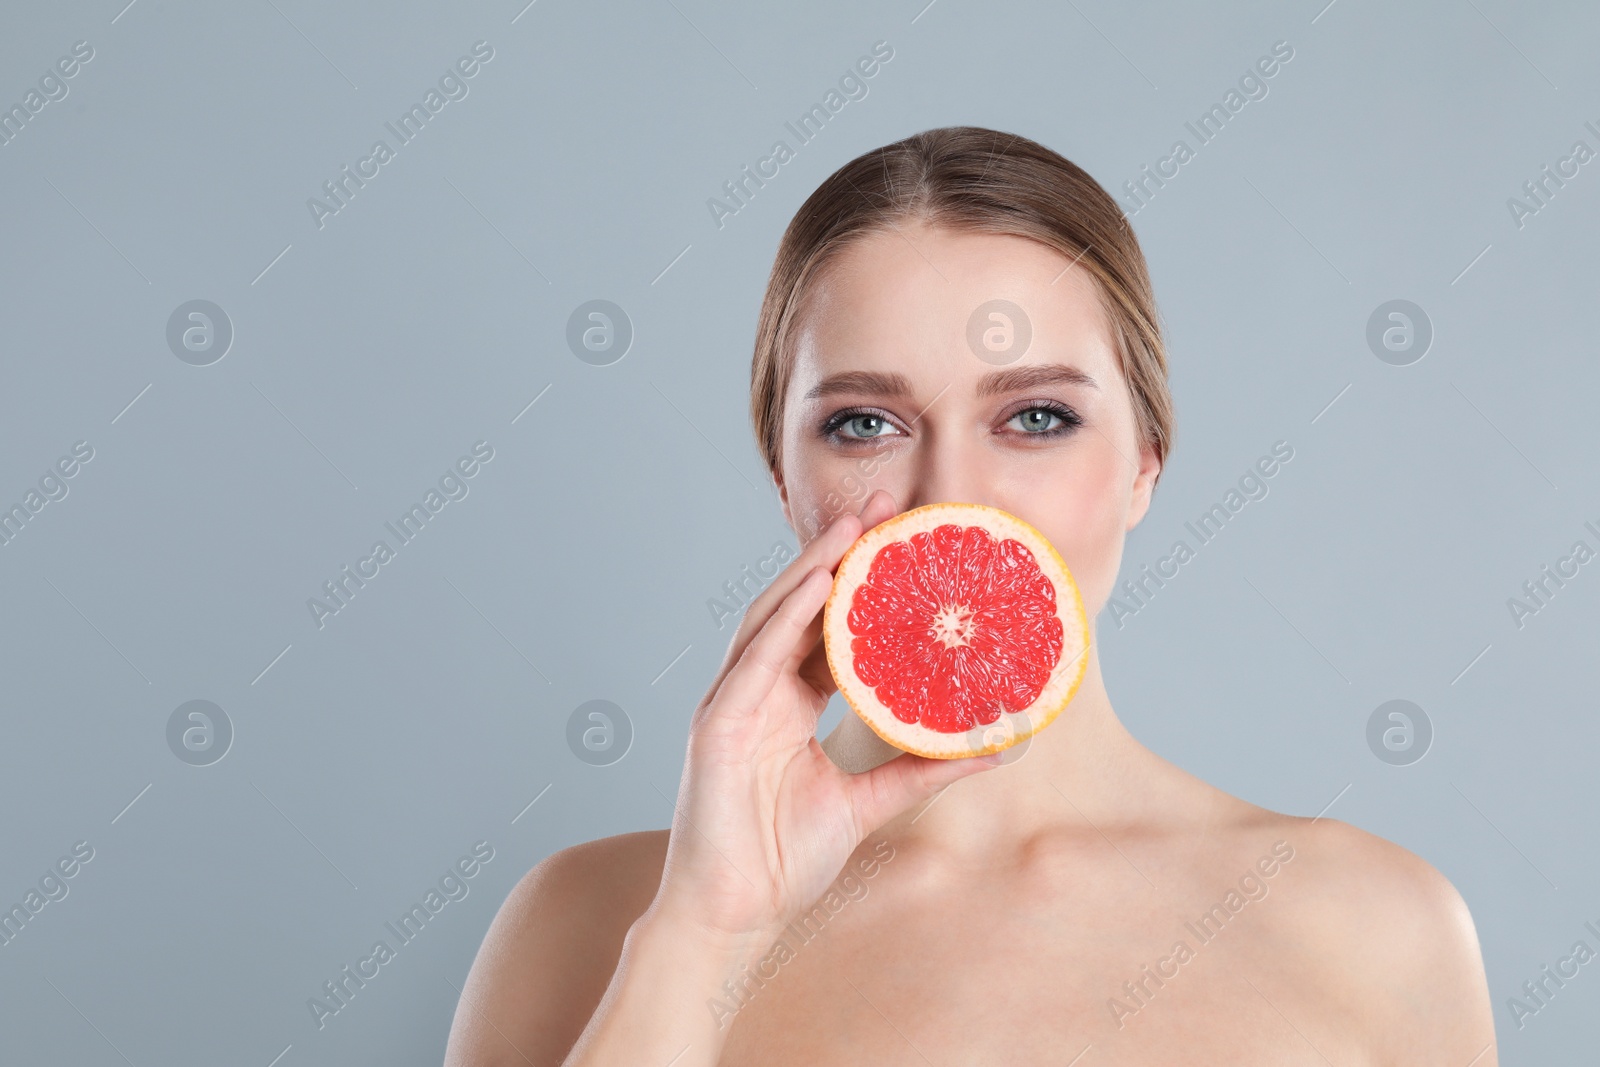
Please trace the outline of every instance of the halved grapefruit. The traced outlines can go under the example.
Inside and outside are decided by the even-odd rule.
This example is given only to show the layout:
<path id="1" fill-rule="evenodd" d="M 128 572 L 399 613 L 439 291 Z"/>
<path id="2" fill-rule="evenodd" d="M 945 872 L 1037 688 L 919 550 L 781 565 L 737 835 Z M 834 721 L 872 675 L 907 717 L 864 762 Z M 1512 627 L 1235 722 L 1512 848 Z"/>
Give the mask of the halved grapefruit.
<path id="1" fill-rule="evenodd" d="M 1089 625 L 1078 587 L 1060 555 L 1038 529 L 1000 509 L 969 503 L 936 503 L 904 512 L 870 529 L 851 546 L 838 565 L 824 613 L 824 641 L 831 672 L 849 706 L 888 744 L 931 758 L 959 758 L 1001 751 L 1032 736 L 1055 718 L 1078 690 L 1087 666 Z"/>

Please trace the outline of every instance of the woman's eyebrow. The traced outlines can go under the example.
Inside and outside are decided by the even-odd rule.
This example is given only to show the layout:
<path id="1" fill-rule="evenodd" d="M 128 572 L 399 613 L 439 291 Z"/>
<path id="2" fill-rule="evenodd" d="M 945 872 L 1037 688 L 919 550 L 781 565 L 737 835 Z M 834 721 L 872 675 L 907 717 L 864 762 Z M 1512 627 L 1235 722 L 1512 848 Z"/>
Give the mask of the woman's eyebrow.
<path id="1" fill-rule="evenodd" d="M 1019 367 L 990 373 L 978 381 L 975 394 L 981 398 L 1003 393 L 1056 384 L 1076 384 L 1098 389 L 1098 384 L 1093 377 L 1071 365 L 1054 363 Z M 802 400 L 810 401 L 845 393 L 867 393 L 886 397 L 905 398 L 913 396 L 915 391 L 910 380 L 903 374 L 866 371 L 850 371 L 828 376 L 808 391 Z"/>
<path id="2" fill-rule="evenodd" d="M 913 395 L 914 390 L 909 378 L 902 374 L 865 371 L 840 372 L 825 378 L 806 393 L 803 399 L 808 401 L 846 393 L 868 393 L 888 397 L 905 398 Z"/>
<path id="3" fill-rule="evenodd" d="M 976 395 L 981 398 L 997 394 L 1056 384 L 1073 384 L 1098 389 L 1098 384 L 1093 377 L 1079 369 L 1067 364 L 1053 363 L 1051 364 L 1030 365 L 992 373 L 980 380 L 976 389 Z"/>

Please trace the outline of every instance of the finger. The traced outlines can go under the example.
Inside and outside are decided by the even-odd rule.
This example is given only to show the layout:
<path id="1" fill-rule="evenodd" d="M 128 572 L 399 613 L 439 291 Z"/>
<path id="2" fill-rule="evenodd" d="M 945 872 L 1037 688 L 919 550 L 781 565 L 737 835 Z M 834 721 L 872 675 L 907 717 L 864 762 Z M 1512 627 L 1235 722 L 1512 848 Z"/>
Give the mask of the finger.
<path id="1" fill-rule="evenodd" d="M 815 640 L 806 656 L 797 669 L 797 675 L 810 684 L 824 701 L 832 697 L 839 689 L 837 682 L 833 675 L 827 654 L 826 643 L 821 640 Z"/>
<path id="2" fill-rule="evenodd" d="M 849 513 L 842 514 L 792 562 L 747 609 L 731 640 L 710 690 L 714 694 L 753 637 L 770 617 L 781 597 L 787 596 L 812 566 L 826 566 L 830 572 L 835 571 L 844 554 L 863 532 L 900 513 L 895 500 L 886 490 L 878 489 L 868 496 L 854 526 L 844 521 Z M 837 689 L 821 638 L 821 622 L 812 623 L 803 662 L 797 673 L 825 698 L 830 697 Z"/>
<path id="3" fill-rule="evenodd" d="M 824 643 L 819 639 L 814 644 L 798 670 L 799 676 L 811 684 L 821 697 L 828 698 L 838 691 L 838 686 L 830 668 Z M 860 516 L 864 533 L 900 513 L 893 497 L 887 491 L 880 489 L 871 493 L 864 503 Z"/>
<path id="4" fill-rule="evenodd" d="M 786 596 L 812 566 L 824 566 L 833 572 L 845 553 L 863 533 L 899 512 L 893 497 L 880 488 L 868 496 L 860 513 L 854 516 L 857 527 L 846 521 L 852 515 L 848 511 L 839 515 L 819 537 L 813 540 L 757 598 L 745 613 L 743 641 L 736 632 L 737 649 L 730 647 L 729 663 L 736 660 L 750 634 L 756 632 L 775 608 L 776 602 Z"/>
<path id="5" fill-rule="evenodd" d="M 782 672 L 794 661 L 811 622 L 825 603 L 831 584 L 828 571 L 819 567 L 807 571 L 748 645 L 707 706 L 707 718 L 735 722 L 752 715 L 767 698 Z"/>
<path id="6" fill-rule="evenodd" d="M 861 518 L 854 513 L 846 512 L 836 518 L 823 534 L 811 542 L 755 599 L 747 608 L 731 640 L 719 672 L 718 680 L 727 674 L 743 653 L 755 634 L 760 632 L 777 609 L 815 566 L 825 567 L 831 575 L 846 551 L 862 533 Z"/>
<path id="7" fill-rule="evenodd" d="M 864 532 L 893 517 L 900 512 L 892 495 L 885 490 L 877 489 L 867 499 L 860 514 Z"/>
<path id="8" fill-rule="evenodd" d="M 871 833 L 915 804 L 929 799 L 955 781 L 998 765 L 999 755 L 953 759 L 936 759 L 905 753 L 869 771 L 848 776 L 851 800 L 862 835 Z"/>

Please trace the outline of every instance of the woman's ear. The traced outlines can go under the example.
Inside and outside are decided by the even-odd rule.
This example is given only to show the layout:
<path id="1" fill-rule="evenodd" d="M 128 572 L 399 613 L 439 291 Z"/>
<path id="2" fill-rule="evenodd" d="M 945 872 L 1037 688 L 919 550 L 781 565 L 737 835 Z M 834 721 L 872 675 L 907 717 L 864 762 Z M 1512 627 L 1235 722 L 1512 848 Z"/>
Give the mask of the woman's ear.
<path id="1" fill-rule="evenodd" d="M 792 520 L 787 492 L 781 471 L 775 469 L 772 473 L 773 482 L 777 492 L 783 517 L 787 525 L 794 530 L 794 524 Z"/>
<path id="2" fill-rule="evenodd" d="M 1142 519 L 1148 511 L 1157 479 L 1162 469 L 1162 465 L 1152 447 L 1145 445 L 1140 449 L 1140 466 L 1133 482 L 1125 531 L 1131 531 Z"/>

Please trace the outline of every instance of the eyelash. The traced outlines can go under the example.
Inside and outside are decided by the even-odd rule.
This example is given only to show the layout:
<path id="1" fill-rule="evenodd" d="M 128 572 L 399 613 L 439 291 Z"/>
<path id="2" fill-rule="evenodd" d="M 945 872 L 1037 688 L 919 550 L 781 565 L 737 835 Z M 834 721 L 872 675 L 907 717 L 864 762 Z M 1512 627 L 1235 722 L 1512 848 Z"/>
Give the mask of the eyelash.
<path id="1" fill-rule="evenodd" d="M 1044 401 L 1029 404 L 1019 409 L 1006 419 L 1007 424 L 1018 416 L 1031 411 L 1042 410 L 1054 415 L 1060 420 L 1060 424 L 1050 429 L 1036 432 L 1023 431 L 1022 436 L 1037 439 L 1047 439 L 1068 435 L 1082 425 L 1083 419 L 1071 408 L 1053 401 Z M 855 407 L 842 410 L 829 417 L 820 428 L 820 435 L 832 441 L 843 443 L 872 441 L 877 435 L 870 437 L 856 437 L 839 435 L 838 430 L 848 422 L 861 417 L 874 417 L 886 422 L 890 421 L 882 412 L 869 408 Z"/>

